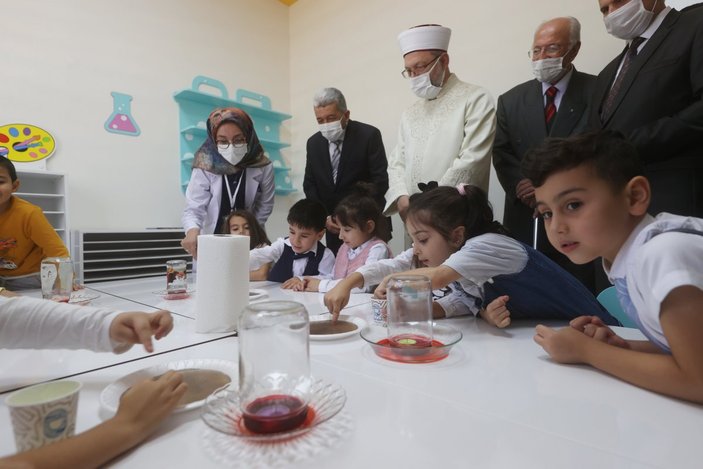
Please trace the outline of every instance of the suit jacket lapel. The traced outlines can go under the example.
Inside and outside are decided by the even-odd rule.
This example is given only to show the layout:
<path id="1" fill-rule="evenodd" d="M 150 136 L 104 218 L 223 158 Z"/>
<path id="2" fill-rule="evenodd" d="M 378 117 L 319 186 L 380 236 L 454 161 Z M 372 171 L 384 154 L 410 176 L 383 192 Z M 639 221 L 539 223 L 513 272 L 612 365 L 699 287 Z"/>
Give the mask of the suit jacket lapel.
<path id="1" fill-rule="evenodd" d="M 606 118 L 604 124 L 608 122 L 612 117 L 628 92 L 640 70 L 646 64 L 668 35 L 678 18 L 678 12 L 675 10 L 671 10 L 654 34 L 646 43 L 641 51 L 630 65 L 622 83 L 618 94 L 615 98 L 611 112 Z"/>
<path id="2" fill-rule="evenodd" d="M 529 136 L 529 141 L 541 141 L 547 137 L 546 123 L 544 116 L 545 112 L 544 107 L 544 97 L 542 91 L 542 84 L 538 81 L 533 79 L 533 85 L 531 91 L 525 95 L 525 111 L 522 117 L 524 119 Z"/>
<path id="3" fill-rule="evenodd" d="M 575 69 L 569 82 L 565 93 L 561 100 L 559 108 L 549 134 L 550 136 L 563 137 L 570 135 L 572 131 L 578 123 L 587 105 L 587 103 L 582 99 L 581 88 L 582 90 L 581 77 Z"/>
<path id="4" fill-rule="evenodd" d="M 340 182 L 343 178 L 344 173 L 344 169 L 346 165 L 346 161 L 349 157 L 350 152 L 353 150 L 353 144 L 349 143 L 353 140 L 354 127 L 353 122 L 349 120 L 346 127 L 338 167 L 337 178 L 335 186 L 339 186 Z M 330 165 L 330 172 L 331 170 L 331 163 Z"/>
<path id="5" fill-rule="evenodd" d="M 321 157 L 319 163 L 319 171 L 324 178 L 327 178 L 332 186 L 334 185 L 333 180 L 332 173 L 331 156 L 329 152 L 329 143 L 327 139 L 320 135 L 321 139 L 318 139 L 319 149 L 319 153 Z"/>

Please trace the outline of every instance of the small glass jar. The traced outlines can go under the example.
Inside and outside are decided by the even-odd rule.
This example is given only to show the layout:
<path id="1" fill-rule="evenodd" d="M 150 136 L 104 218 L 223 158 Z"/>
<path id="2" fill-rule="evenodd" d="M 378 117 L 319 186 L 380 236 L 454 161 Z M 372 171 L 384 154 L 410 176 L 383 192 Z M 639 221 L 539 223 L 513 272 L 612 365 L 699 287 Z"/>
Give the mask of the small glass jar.
<path id="1" fill-rule="evenodd" d="M 72 261 L 70 257 L 50 257 L 42 260 L 40 268 L 40 275 L 42 290 L 42 298 L 62 302 L 68 302 L 73 291 L 74 273 Z"/>
<path id="2" fill-rule="evenodd" d="M 386 291 L 388 302 L 387 308 L 388 336 L 390 347 L 419 348 L 431 347 L 433 339 L 432 322 L 432 291 L 430 279 L 424 276 L 416 275 L 399 275 L 389 278 Z"/>
<path id="3" fill-rule="evenodd" d="M 170 260 L 166 262 L 166 291 L 168 294 L 181 293 L 185 293 L 187 290 L 187 262 L 184 260 Z"/>
<path id="4" fill-rule="evenodd" d="M 306 420 L 312 382 L 310 374 L 309 355 L 309 318 L 305 307 L 300 303 L 288 301 L 267 301 L 248 305 L 240 316 L 238 328 L 239 346 L 239 397 L 245 428 L 256 433 L 277 433 L 300 427 Z"/>

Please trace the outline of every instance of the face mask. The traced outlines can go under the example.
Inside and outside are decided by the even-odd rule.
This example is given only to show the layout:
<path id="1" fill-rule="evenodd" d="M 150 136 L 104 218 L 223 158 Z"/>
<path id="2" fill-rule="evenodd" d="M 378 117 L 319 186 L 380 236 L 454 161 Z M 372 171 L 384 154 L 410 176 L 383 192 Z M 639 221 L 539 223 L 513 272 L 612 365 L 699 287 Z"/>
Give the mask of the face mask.
<path id="1" fill-rule="evenodd" d="M 327 123 L 319 124 L 319 129 L 324 138 L 325 138 L 330 142 L 335 142 L 343 140 L 344 134 L 345 129 L 341 126 L 341 120 Z"/>
<path id="2" fill-rule="evenodd" d="M 654 16 L 653 12 L 646 10 L 642 0 L 631 0 L 631 1 L 603 18 L 607 32 L 615 37 L 625 40 L 631 40 L 641 35 L 649 26 Z M 656 7 L 656 0 L 653 9 L 653 11 Z"/>
<path id="3" fill-rule="evenodd" d="M 532 70 L 534 75 L 537 80 L 543 83 L 553 83 L 563 71 L 563 57 L 556 58 L 548 58 L 532 61 Z"/>
<path id="4" fill-rule="evenodd" d="M 418 76 L 410 78 L 410 85 L 412 90 L 418 97 L 429 100 L 436 98 L 442 89 L 441 86 L 436 86 L 432 84 L 430 76 L 431 72 L 440 60 L 438 59 L 428 72 Z M 445 70 L 442 74 L 440 82 L 444 82 Z"/>
<path id="5" fill-rule="evenodd" d="M 243 159 L 246 154 L 248 150 L 248 146 L 246 144 L 240 147 L 236 147 L 231 144 L 225 149 L 218 145 L 218 153 L 226 160 L 232 165 L 236 165 Z"/>

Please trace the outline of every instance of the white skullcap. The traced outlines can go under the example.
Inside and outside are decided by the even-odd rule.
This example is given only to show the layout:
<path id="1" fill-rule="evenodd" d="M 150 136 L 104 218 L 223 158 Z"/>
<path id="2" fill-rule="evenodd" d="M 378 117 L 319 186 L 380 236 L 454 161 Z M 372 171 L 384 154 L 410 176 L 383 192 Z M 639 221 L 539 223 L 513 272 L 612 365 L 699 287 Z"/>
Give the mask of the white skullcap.
<path id="1" fill-rule="evenodd" d="M 408 29 L 402 32 L 398 35 L 398 40 L 403 56 L 411 52 L 422 50 L 440 50 L 447 51 L 451 34 L 451 29 L 438 25 L 424 25 Z"/>

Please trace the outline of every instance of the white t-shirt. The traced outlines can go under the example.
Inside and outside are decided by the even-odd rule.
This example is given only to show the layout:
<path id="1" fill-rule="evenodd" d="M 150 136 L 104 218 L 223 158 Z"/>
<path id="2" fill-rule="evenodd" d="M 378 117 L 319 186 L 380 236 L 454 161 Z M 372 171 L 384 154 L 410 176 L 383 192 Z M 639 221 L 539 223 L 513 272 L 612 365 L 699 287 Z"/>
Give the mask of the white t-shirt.
<path id="1" fill-rule="evenodd" d="M 664 336 L 659 318 L 661 304 L 670 292 L 677 287 L 691 285 L 703 290 L 703 219 L 661 213 L 655 218 L 648 215 L 635 228 L 619 251 L 610 268 L 604 267 L 611 282 L 626 277 L 629 296 L 646 331 L 668 347 L 668 342 Z M 696 231 L 702 234 L 695 234 L 672 231 L 681 229 Z"/>
<path id="2" fill-rule="evenodd" d="M 119 312 L 100 308 L 73 305 L 26 297 L 9 298 L 0 296 L 0 348 L 39 348 L 86 349 L 98 351 L 121 353 L 131 348 L 131 344 L 112 342 L 109 335 L 110 325 Z"/>

